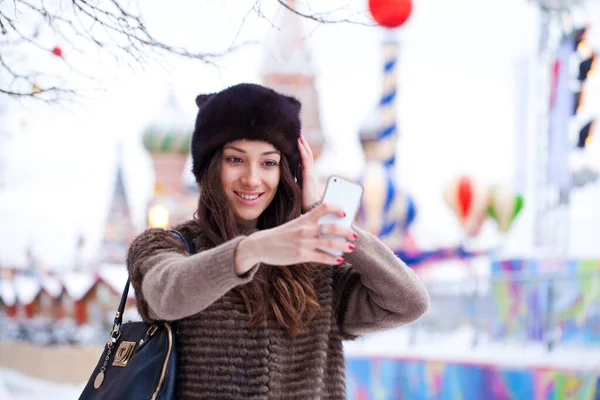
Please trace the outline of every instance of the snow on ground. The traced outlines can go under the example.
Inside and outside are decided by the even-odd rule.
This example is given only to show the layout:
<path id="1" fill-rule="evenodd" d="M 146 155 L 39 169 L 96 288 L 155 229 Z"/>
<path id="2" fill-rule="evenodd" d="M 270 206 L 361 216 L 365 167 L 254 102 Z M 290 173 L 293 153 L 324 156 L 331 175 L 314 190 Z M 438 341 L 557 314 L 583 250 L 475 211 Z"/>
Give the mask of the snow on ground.
<path id="1" fill-rule="evenodd" d="M 2 368 L 0 368 L 0 399 L 5 400 L 36 400 L 43 399 L 52 400 L 56 399 L 65 400 L 77 400 L 83 389 L 84 383 L 78 385 L 54 383 L 26 376 L 16 371 Z"/>

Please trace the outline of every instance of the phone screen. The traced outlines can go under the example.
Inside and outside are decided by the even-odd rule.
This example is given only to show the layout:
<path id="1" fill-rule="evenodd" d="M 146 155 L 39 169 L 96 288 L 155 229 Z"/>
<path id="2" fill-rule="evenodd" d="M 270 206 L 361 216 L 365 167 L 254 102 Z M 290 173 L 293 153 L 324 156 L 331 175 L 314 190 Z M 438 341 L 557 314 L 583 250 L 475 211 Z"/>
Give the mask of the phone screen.
<path id="1" fill-rule="evenodd" d="M 342 207 L 346 214 L 343 218 L 335 216 L 331 214 L 326 215 L 320 218 L 318 224 L 339 224 L 350 228 L 355 219 L 359 207 L 363 192 L 363 187 L 359 184 L 347 180 L 337 176 L 333 176 L 328 179 L 327 186 L 322 200 L 324 203 L 337 205 Z M 319 249 L 335 256 L 341 256 L 342 252 L 331 249 Z M 338 236 L 332 235 L 324 235 L 324 237 L 330 237 L 335 238 Z"/>

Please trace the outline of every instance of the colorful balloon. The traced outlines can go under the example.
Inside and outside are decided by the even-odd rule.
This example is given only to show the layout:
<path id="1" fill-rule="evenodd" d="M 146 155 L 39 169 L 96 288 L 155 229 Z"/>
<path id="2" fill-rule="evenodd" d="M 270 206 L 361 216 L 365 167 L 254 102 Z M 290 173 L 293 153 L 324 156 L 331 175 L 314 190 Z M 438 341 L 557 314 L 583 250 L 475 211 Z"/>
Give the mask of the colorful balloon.
<path id="1" fill-rule="evenodd" d="M 487 217 L 488 208 L 490 203 L 490 192 L 488 187 L 473 179 L 467 176 L 461 176 L 450 183 L 446 188 L 444 195 L 446 201 L 457 217 L 465 233 L 468 237 L 472 237 L 478 234 L 483 223 Z"/>
<path id="2" fill-rule="evenodd" d="M 412 9 L 412 0 L 369 0 L 369 9 L 374 20 L 380 25 L 389 28 L 395 28 L 404 24 L 410 16 Z"/>
<path id="3" fill-rule="evenodd" d="M 488 214 L 496 221 L 501 232 L 507 232 L 510 228 L 514 220 L 522 209 L 524 202 L 523 196 L 519 194 L 515 195 L 505 188 L 496 186 L 491 189 L 491 202 L 488 208 Z"/>
<path id="4" fill-rule="evenodd" d="M 460 219 L 464 220 L 468 215 L 472 205 L 473 193 L 472 183 L 469 177 L 464 176 L 459 178 L 458 185 L 458 199 L 459 215 Z"/>

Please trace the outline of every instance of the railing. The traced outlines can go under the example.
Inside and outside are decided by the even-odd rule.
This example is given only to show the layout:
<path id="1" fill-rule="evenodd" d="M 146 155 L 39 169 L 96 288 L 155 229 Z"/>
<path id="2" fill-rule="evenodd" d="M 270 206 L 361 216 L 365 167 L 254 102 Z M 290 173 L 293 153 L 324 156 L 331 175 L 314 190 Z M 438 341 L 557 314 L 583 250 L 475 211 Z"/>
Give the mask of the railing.
<path id="1" fill-rule="evenodd" d="M 550 275 L 534 275 L 522 273 L 506 273 L 479 280 L 474 279 L 457 283 L 427 282 L 431 298 L 430 310 L 416 323 L 410 326 L 412 342 L 419 341 L 420 333 L 433 334 L 450 334 L 461 331 L 470 333 L 473 346 L 482 342 L 529 343 L 533 342 L 542 343 L 550 350 L 558 346 L 600 346 L 600 268 L 586 271 L 554 273 Z"/>

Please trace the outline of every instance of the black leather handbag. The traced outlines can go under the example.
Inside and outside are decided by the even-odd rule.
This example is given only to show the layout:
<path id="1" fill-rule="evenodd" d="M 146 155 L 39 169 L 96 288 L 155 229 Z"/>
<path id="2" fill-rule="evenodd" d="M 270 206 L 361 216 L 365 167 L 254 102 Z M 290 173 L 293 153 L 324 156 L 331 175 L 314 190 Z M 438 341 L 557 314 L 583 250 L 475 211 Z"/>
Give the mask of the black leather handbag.
<path id="1" fill-rule="evenodd" d="M 123 292 L 110 335 L 100 359 L 85 387 L 79 399 L 84 400 L 108 399 L 115 400 L 170 400 L 175 398 L 176 362 L 176 348 L 175 331 L 172 323 L 161 321 L 157 321 L 151 324 L 143 322 L 130 322 L 122 324 L 123 313 L 131 281 L 128 279 Z M 194 244 L 178 231 L 172 231 L 185 243 L 189 254 L 195 254 Z"/>

